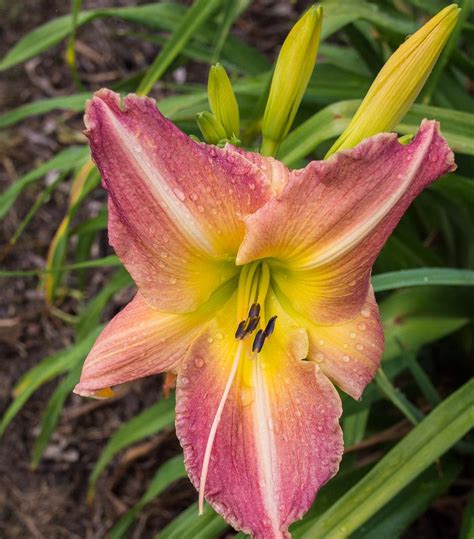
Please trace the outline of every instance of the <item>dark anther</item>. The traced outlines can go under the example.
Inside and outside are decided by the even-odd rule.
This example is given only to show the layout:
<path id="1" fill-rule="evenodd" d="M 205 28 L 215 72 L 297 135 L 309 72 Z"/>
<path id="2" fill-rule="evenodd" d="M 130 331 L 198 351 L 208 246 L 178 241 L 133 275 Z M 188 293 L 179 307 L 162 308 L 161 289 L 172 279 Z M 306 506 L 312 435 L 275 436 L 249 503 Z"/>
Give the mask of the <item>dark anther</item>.
<path id="1" fill-rule="evenodd" d="M 254 318 L 259 316 L 260 312 L 260 304 L 258 303 L 253 303 L 250 308 L 249 310 L 248 317 L 250 318 Z"/>
<path id="2" fill-rule="evenodd" d="M 272 317 L 271 317 L 268 322 L 264 330 L 265 337 L 269 337 L 273 332 L 274 330 L 277 317 L 276 315 Z"/>
<path id="3" fill-rule="evenodd" d="M 245 324 L 246 326 L 247 320 L 242 320 L 239 324 L 237 329 L 235 333 L 235 338 L 238 339 L 243 339 L 246 335 Z"/>
<path id="4" fill-rule="evenodd" d="M 259 324 L 260 318 L 261 317 L 257 316 L 255 317 L 251 317 L 248 321 L 248 323 L 245 329 L 245 333 L 247 334 L 251 334 Z"/>
<path id="5" fill-rule="evenodd" d="M 266 337 L 263 331 L 264 330 L 259 329 L 255 336 L 252 346 L 252 352 L 257 352 L 258 354 L 261 350 L 263 346 Z"/>

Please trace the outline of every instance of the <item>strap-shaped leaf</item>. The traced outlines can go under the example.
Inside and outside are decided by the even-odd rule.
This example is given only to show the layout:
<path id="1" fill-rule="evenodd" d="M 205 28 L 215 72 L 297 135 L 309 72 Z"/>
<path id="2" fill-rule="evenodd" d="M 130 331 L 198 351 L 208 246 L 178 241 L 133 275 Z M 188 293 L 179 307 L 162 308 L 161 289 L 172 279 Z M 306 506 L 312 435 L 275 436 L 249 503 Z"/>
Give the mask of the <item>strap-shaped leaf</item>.
<path id="1" fill-rule="evenodd" d="M 342 536 L 348 536 L 362 525 L 425 469 L 443 454 L 474 426 L 474 380 L 473 378 L 442 403 L 389 452 L 368 474 L 343 496 L 312 525 L 302 537 L 306 539 L 338 539 Z"/>

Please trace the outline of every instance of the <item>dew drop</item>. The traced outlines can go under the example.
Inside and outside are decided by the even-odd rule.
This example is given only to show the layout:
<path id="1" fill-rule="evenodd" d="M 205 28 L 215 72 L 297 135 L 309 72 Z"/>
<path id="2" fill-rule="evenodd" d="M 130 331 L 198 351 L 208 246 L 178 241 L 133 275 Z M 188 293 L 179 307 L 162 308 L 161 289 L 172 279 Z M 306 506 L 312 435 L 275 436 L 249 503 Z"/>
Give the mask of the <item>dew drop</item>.
<path id="1" fill-rule="evenodd" d="M 176 278 L 172 277 L 169 279 L 169 282 L 172 284 L 176 284 L 177 281 Z"/>
<path id="2" fill-rule="evenodd" d="M 323 346 L 325 343 L 326 342 L 322 339 L 320 340 L 319 341 L 319 345 Z"/>
<path id="3" fill-rule="evenodd" d="M 357 350 L 362 351 L 364 348 L 365 347 L 361 344 L 357 344 L 356 347 Z"/>
<path id="4" fill-rule="evenodd" d="M 297 417 L 301 417 L 301 415 L 302 415 L 300 410 L 296 410 L 295 414 Z"/>
<path id="5" fill-rule="evenodd" d="M 320 363 L 324 362 L 324 354 L 323 354 L 320 352 L 319 351 L 316 355 L 316 360 L 319 364 Z"/>
<path id="6" fill-rule="evenodd" d="M 355 332 L 351 332 L 350 334 L 350 338 L 353 339 L 357 338 L 356 337 L 356 333 Z"/>
<path id="7" fill-rule="evenodd" d="M 350 361 L 350 357 L 347 355 L 345 355 L 342 357 L 342 361 L 347 363 L 348 362 Z"/>
<path id="8" fill-rule="evenodd" d="M 358 328 L 362 331 L 365 331 L 367 326 L 366 325 L 366 324 L 362 322 L 363 323 L 358 324 Z"/>
<path id="9" fill-rule="evenodd" d="M 368 309 L 362 309 L 360 313 L 363 317 L 368 318 L 370 315 L 370 310 Z"/>
<path id="10" fill-rule="evenodd" d="M 196 357 L 195 362 L 196 367 L 202 367 L 204 365 L 204 361 L 203 358 L 199 357 Z"/>
<path id="11" fill-rule="evenodd" d="M 180 189 L 176 188 L 172 189 L 179 200 L 184 201 L 185 199 L 185 195 Z"/>
<path id="12" fill-rule="evenodd" d="M 202 205 L 198 205 L 197 208 L 199 212 L 203 213 L 204 211 L 204 207 Z"/>
<path id="13" fill-rule="evenodd" d="M 182 377 L 180 381 L 181 385 L 185 386 L 186 385 L 189 383 L 189 379 L 186 377 Z"/>
<path id="14" fill-rule="evenodd" d="M 208 343 L 211 343 L 215 340 L 211 337 L 208 337 L 207 340 Z"/>
<path id="15" fill-rule="evenodd" d="M 193 201 L 195 201 L 199 198 L 198 197 L 195 193 L 191 193 L 190 195 L 190 199 Z"/>
<path id="16" fill-rule="evenodd" d="M 216 337 L 218 340 L 222 340 L 223 338 L 223 334 L 220 332 L 219 331 L 216 335 Z"/>

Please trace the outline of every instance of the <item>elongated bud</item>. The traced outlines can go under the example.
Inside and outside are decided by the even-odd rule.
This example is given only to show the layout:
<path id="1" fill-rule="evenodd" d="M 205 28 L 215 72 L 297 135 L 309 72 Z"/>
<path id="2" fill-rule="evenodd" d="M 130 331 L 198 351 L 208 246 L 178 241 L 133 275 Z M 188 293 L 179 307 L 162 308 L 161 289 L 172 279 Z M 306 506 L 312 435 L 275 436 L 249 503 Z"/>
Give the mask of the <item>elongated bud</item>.
<path id="1" fill-rule="evenodd" d="M 229 78 L 225 70 L 219 63 L 210 67 L 208 82 L 208 98 L 211 110 L 214 115 L 220 122 L 224 128 L 227 139 L 239 138 L 240 130 L 240 121 L 238 104 Z"/>
<path id="2" fill-rule="evenodd" d="M 309 81 L 315 65 L 319 45 L 322 21 L 322 8 L 313 6 L 309 9 L 293 27 L 284 42 L 276 63 L 262 125 L 262 142 L 261 153 L 265 155 L 275 155 L 279 145 L 288 134 Z"/>
<path id="3" fill-rule="evenodd" d="M 198 126 L 206 142 L 210 144 L 216 144 L 220 141 L 227 138 L 226 131 L 221 123 L 214 115 L 209 112 L 205 111 L 197 114 L 196 119 Z"/>
<path id="4" fill-rule="evenodd" d="M 404 116 L 415 100 L 420 92 L 456 24 L 460 10 L 455 3 L 442 10 L 411 36 L 395 51 L 385 64 L 377 76 L 348 127 L 327 153 L 326 158 L 337 151 L 353 147 L 366 138 L 381 132 L 392 130 Z"/>

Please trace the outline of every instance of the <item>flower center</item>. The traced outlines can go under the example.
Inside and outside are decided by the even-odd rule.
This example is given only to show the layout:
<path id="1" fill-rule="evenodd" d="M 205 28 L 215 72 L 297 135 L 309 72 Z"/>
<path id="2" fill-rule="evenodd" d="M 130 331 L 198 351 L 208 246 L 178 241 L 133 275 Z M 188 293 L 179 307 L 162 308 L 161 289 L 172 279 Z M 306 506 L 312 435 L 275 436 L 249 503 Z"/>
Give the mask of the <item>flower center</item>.
<path id="1" fill-rule="evenodd" d="M 236 340 L 243 340 L 254 334 L 251 357 L 255 357 L 261 350 L 264 344 L 266 338 L 272 334 L 275 326 L 277 316 L 272 316 L 265 325 L 265 301 L 270 282 L 270 270 L 268 264 L 264 261 L 258 261 L 244 266 L 241 271 L 239 279 L 238 294 L 238 318 L 239 321 L 235 335 Z"/>

